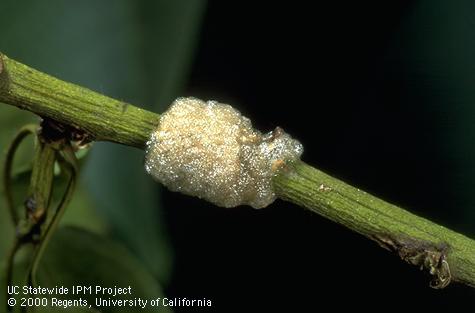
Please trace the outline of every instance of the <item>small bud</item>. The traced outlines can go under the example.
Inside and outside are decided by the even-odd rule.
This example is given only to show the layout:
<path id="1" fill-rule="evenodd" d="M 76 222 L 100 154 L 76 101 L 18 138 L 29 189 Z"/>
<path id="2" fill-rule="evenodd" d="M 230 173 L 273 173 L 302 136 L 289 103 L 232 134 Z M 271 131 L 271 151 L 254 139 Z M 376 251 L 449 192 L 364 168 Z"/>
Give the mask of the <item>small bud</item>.
<path id="1" fill-rule="evenodd" d="M 229 105 L 218 103 L 214 101 L 205 102 L 194 98 L 178 98 L 161 117 L 159 125 L 147 143 L 145 166 L 146 171 L 171 190 L 180 192 L 205 199 L 219 206 L 230 207 L 247 204 L 255 208 L 265 207 L 274 201 L 276 197 L 272 187 L 272 178 L 285 163 L 298 159 L 303 151 L 302 145 L 279 128 L 274 131 L 264 135 L 253 129 L 250 120 Z"/>

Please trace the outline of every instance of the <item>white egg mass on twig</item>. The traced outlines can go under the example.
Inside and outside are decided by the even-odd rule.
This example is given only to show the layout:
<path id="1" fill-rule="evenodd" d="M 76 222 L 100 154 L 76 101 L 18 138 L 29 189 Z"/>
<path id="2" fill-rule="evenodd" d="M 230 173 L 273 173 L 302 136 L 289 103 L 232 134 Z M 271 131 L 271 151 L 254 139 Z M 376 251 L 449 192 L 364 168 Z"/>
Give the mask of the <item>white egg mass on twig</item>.
<path id="1" fill-rule="evenodd" d="M 280 128 L 266 134 L 260 132 L 252 128 L 251 121 L 231 106 L 213 101 L 205 102 L 195 98 L 178 98 L 160 118 L 158 128 L 152 133 L 147 145 L 145 161 L 145 168 L 148 173 L 171 190 L 202 198 L 222 207 L 234 207 L 240 205 L 249 205 L 255 208 L 262 208 L 273 202 L 276 196 L 272 188 L 272 178 L 285 163 L 299 159 L 303 151 L 303 146 Z"/>

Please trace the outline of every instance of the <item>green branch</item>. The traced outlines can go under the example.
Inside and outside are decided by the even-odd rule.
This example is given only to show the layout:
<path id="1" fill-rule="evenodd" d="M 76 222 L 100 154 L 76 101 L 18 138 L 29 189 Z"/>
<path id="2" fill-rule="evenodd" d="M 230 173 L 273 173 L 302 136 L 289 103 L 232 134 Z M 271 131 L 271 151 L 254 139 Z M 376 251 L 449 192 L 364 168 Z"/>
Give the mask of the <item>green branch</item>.
<path id="1" fill-rule="evenodd" d="M 406 211 L 348 185 L 300 161 L 284 168 L 274 179 L 274 188 L 279 197 L 304 207 L 347 227 L 377 242 L 383 247 L 396 253 L 404 260 L 409 263 L 428 270 L 434 277 L 431 286 L 437 288 L 443 288 L 453 281 L 458 281 L 475 287 L 475 241 Z M 84 132 L 92 140 L 109 141 L 144 149 L 145 143 L 158 123 L 158 115 L 110 98 L 84 88 L 57 79 L 23 65 L 0 54 L 0 101 L 51 119 Z"/>
<path id="2" fill-rule="evenodd" d="M 397 253 L 401 258 L 409 263 L 428 270 L 435 277 L 430 286 L 436 288 L 443 288 L 451 281 L 459 281 L 475 288 L 475 241 L 471 239 L 386 202 L 330 176 L 302 162 L 299 162 L 290 166 L 274 179 L 274 187 L 279 197 L 306 208 L 355 231 L 379 243 L 382 247 Z"/>
<path id="3" fill-rule="evenodd" d="M 40 116 L 49 118 L 63 124 L 78 128 L 87 133 L 91 140 L 104 141 L 110 141 L 139 148 L 143 148 L 146 141 L 158 122 L 159 115 L 134 106 L 105 96 L 85 88 L 65 82 L 46 74 L 40 72 L 0 54 L 0 101 L 32 112 Z"/>

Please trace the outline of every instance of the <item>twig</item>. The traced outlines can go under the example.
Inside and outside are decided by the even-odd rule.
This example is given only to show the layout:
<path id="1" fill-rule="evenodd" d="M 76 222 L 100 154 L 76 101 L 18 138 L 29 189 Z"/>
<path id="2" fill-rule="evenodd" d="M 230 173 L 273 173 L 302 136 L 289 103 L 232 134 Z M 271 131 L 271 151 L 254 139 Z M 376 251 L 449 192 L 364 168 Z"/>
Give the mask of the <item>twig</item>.
<path id="1" fill-rule="evenodd" d="M 143 148 L 149 135 L 158 123 L 159 115 L 105 96 L 90 90 L 58 79 L 40 72 L 0 54 L 0 101 L 33 112 L 42 117 L 48 117 L 63 124 L 78 128 L 89 134 L 91 140 L 104 141 L 110 141 L 134 147 Z"/>
<path id="2" fill-rule="evenodd" d="M 435 277 L 430 286 L 437 288 L 443 288 L 451 281 L 459 281 L 475 288 L 475 241 L 471 239 L 386 202 L 326 174 L 302 162 L 290 165 L 274 179 L 274 186 L 277 194 L 283 199 L 307 208 L 333 221 L 343 225 L 377 242 L 383 247 L 396 253 L 404 260 L 409 263 L 428 270 Z"/>
<path id="3" fill-rule="evenodd" d="M 6 155 L 5 166 L 3 172 L 3 183 L 6 201 L 7 206 L 10 212 L 10 215 L 12 219 L 13 225 L 17 225 L 19 220 L 18 213 L 17 213 L 13 199 L 11 187 L 11 174 L 13 166 L 13 159 L 15 152 L 20 144 L 28 134 L 36 134 L 37 129 L 37 125 L 27 125 L 21 128 L 7 149 Z"/>
<path id="4" fill-rule="evenodd" d="M 437 288 L 443 288 L 453 281 L 459 281 L 475 288 L 475 241 L 379 199 L 329 176 L 314 168 L 301 162 L 287 165 L 274 179 L 274 188 L 279 197 L 311 210 L 351 229 L 377 242 L 383 247 L 396 253 L 404 260 L 409 263 L 428 270 L 434 277 L 431 286 Z M 110 141 L 143 149 L 148 138 L 158 123 L 158 115 L 110 98 L 84 88 L 57 79 L 23 65 L 0 54 L 0 101 L 32 112 L 78 129 L 87 133 L 91 139 Z"/>
<path id="5" fill-rule="evenodd" d="M 71 147 L 68 142 L 62 153 L 65 155 L 63 156 L 58 152 L 57 156 L 62 170 L 68 177 L 68 182 L 62 198 L 53 214 L 53 216 L 36 248 L 33 256 L 30 270 L 28 274 L 28 284 L 31 286 L 38 287 L 37 278 L 37 271 L 45 249 L 49 243 L 52 235 L 58 226 L 60 221 L 66 210 L 66 208 L 72 198 L 76 183 L 78 167 L 76 158 Z"/>

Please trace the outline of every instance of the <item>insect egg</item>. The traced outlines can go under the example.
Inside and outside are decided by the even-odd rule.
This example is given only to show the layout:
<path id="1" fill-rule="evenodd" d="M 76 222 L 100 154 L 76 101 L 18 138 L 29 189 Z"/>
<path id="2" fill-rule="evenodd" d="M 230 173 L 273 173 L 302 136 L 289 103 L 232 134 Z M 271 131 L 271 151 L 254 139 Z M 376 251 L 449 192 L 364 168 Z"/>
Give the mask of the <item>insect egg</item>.
<path id="1" fill-rule="evenodd" d="M 152 134 L 147 143 L 145 162 L 146 171 L 171 190 L 205 199 L 219 206 L 230 207 L 241 205 L 249 205 L 255 208 L 262 208 L 273 202 L 276 197 L 272 187 L 272 178 L 285 163 L 298 159 L 303 151 L 302 145 L 279 128 L 272 132 L 263 134 L 252 128 L 251 121 L 229 105 L 211 101 L 205 102 L 195 98 L 178 98 L 160 118 L 159 126 Z"/>

